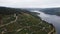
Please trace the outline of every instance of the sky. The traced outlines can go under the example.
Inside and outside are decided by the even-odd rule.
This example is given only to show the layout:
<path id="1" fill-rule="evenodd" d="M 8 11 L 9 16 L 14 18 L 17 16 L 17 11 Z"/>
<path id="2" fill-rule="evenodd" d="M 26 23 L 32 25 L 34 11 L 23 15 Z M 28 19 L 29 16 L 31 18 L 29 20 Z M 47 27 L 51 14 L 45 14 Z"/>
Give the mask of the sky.
<path id="1" fill-rule="evenodd" d="M 0 6 L 10 7 L 21 8 L 49 8 L 56 7 L 60 7 L 60 0 L 0 0 Z"/>

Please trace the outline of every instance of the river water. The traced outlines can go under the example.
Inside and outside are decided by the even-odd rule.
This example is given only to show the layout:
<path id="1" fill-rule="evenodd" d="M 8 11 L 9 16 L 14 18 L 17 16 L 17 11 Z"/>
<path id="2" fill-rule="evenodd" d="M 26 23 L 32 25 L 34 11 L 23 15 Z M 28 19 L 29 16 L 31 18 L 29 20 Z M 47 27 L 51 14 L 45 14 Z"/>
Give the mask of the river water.
<path id="1" fill-rule="evenodd" d="M 47 21 L 45 22 L 52 23 L 53 24 L 56 30 L 57 34 L 60 34 L 60 16 L 54 15 L 45 14 L 44 12 L 40 11 L 32 11 L 34 12 L 41 13 L 37 16 L 41 17 L 41 19 Z"/>

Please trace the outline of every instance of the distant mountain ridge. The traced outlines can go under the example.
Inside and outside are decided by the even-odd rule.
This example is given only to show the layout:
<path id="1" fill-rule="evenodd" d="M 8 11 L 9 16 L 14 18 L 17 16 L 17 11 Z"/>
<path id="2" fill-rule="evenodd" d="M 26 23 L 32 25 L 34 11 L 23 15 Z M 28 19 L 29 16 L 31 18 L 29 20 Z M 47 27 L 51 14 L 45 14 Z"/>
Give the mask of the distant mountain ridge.
<path id="1" fill-rule="evenodd" d="M 38 10 L 36 11 L 41 11 L 47 14 L 54 15 L 56 15 L 60 16 L 60 7 L 55 7 L 57 8 L 25 8 L 26 10 L 33 11 Z"/>
<path id="2" fill-rule="evenodd" d="M 46 8 L 41 10 L 39 10 L 47 14 L 56 15 L 60 16 L 60 8 Z"/>

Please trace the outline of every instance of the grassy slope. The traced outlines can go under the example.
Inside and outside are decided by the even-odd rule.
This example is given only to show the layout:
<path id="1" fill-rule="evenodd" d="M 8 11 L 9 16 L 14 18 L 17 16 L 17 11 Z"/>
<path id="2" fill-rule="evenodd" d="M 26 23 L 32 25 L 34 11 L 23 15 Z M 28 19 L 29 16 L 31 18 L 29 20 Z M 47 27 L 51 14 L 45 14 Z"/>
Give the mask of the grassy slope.
<path id="1" fill-rule="evenodd" d="M 53 26 L 48 23 L 44 21 L 42 21 L 41 19 L 37 18 L 27 13 L 24 13 L 22 12 L 22 13 L 17 15 L 18 16 L 16 22 L 12 23 L 8 25 L 5 25 L 6 26 L 0 27 L 0 34 L 2 34 L 2 31 L 4 31 L 6 29 L 6 34 L 27 34 L 28 33 L 28 34 L 48 34 L 48 32 L 50 32 L 53 29 Z M 16 17 L 14 17 L 14 15 L 10 15 L 8 16 L 8 15 L 6 15 L 3 18 L 5 18 L 5 20 L 3 19 L 3 23 L 5 23 L 3 25 L 11 22 L 11 21 L 14 21 L 16 19 Z M 6 18 L 9 18 L 9 19 L 6 19 Z M 8 20 L 10 20 L 9 22 Z M 4 21 L 6 21 L 4 22 Z M 6 17 L 7 16 L 7 17 Z M 10 17 L 10 18 L 9 17 Z M 14 19 L 13 19 L 14 18 Z"/>

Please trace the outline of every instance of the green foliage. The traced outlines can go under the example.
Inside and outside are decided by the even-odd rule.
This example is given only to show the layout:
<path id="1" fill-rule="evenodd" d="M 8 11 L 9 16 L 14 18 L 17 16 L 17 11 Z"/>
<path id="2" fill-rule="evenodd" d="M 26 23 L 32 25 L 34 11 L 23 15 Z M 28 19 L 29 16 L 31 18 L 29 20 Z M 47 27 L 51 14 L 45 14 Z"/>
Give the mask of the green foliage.
<path id="1" fill-rule="evenodd" d="M 42 20 L 42 21 L 40 17 L 37 16 L 37 15 L 33 15 L 37 13 L 31 13 L 31 12 L 29 12 L 27 10 L 21 10 L 20 9 L 18 10 L 18 9 L 5 8 L 3 7 L 2 9 L 0 8 L 0 13 L 4 14 L 2 15 L 2 21 L 3 21 L 2 23 L 3 23 L 2 25 L 4 25 L 4 26 L 0 27 L 0 34 L 2 33 L 2 31 L 5 31 L 4 28 L 7 30 L 5 34 L 27 34 L 28 33 L 28 34 L 48 34 L 48 32 L 50 32 L 53 28 L 50 24 Z M 14 14 L 17 14 L 14 18 Z M 15 22 L 13 22 L 14 20 L 16 20 Z M 4 25 L 4 24 L 8 24 L 8 25 Z M 22 29 L 20 31 L 17 30 Z M 10 23 L 12 21 L 13 23 Z M 17 10 L 18 12 L 16 12 Z M 5 11 L 5 13 L 4 12 Z M 22 11 L 24 11 L 22 12 Z M 7 15 L 6 14 L 7 13 Z M 19 14 L 19 13 L 21 13 Z M 8 14 L 10 14 L 8 15 Z M 11 15 L 11 14 L 13 14 Z M 21 12 L 20 11 L 21 11 Z M 27 12 L 26 11 L 27 11 Z M 17 20 L 16 19 L 17 19 Z M 9 24 L 10 23 L 10 24 Z M 0 25 L 1 26 L 1 25 Z"/>

